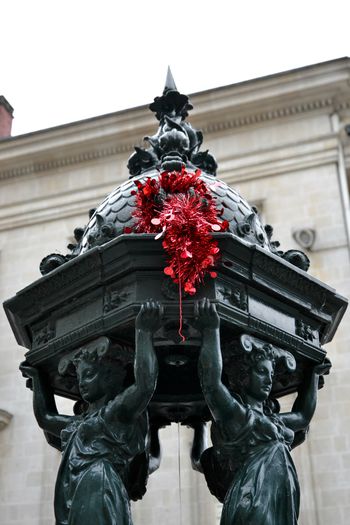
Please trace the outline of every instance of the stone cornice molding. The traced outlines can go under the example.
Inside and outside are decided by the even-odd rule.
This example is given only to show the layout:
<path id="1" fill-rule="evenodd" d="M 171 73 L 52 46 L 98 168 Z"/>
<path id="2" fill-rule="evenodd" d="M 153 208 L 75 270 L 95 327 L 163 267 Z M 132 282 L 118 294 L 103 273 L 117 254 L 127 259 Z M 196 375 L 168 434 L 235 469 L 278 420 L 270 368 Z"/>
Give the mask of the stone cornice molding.
<path id="1" fill-rule="evenodd" d="M 304 113 L 318 111 L 327 108 L 334 108 L 334 103 L 332 98 L 325 98 L 306 102 L 268 110 L 239 116 L 229 120 L 214 121 L 202 128 L 204 133 L 214 133 L 220 131 L 238 128 L 265 123 L 277 119 L 293 117 Z"/>
<path id="2" fill-rule="evenodd" d="M 324 99 L 345 95 L 349 98 L 350 82 L 350 58 L 345 58 L 280 73 L 210 90 L 204 91 L 191 96 L 191 100 L 196 108 L 196 113 L 200 112 L 217 111 L 233 106 L 237 109 L 250 106 L 252 112 L 253 107 L 262 109 L 270 104 L 284 106 L 292 101 L 296 104 L 305 100 Z"/>
<path id="3" fill-rule="evenodd" d="M 88 150 L 66 156 L 59 158 L 49 159 L 40 161 L 40 160 L 29 163 L 0 170 L 0 180 L 12 178 L 36 173 L 40 173 L 85 163 L 94 161 L 109 157 L 132 152 L 134 145 L 133 141 L 128 144 L 121 144 L 117 146 L 113 146 L 93 150 L 95 151 Z"/>
<path id="4" fill-rule="evenodd" d="M 39 160 L 37 152 L 33 153 L 33 160 L 29 151 L 26 155 L 22 155 L 23 159 L 26 158 L 27 162 L 21 163 L 21 155 L 19 155 L 10 162 L 2 161 L 3 167 L 0 171 L 0 180 L 8 179 L 36 173 L 40 173 L 94 161 L 113 156 L 129 154 L 133 151 L 134 145 L 139 145 L 139 138 L 135 133 L 135 138 L 117 145 L 105 145 L 101 144 L 101 137 L 97 135 L 95 144 L 85 144 L 85 148 L 75 153 L 71 149 L 70 154 L 65 154 L 64 149 L 59 152 L 62 156 L 57 156 L 54 144 L 50 154 L 51 158 Z M 291 118 L 309 112 L 322 111 L 326 110 L 330 112 L 336 111 L 338 107 L 331 98 L 315 100 L 288 106 L 246 115 L 237 116 L 231 119 L 227 117 L 219 121 L 215 120 L 203 126 L 199 126 L 205 134 L 207 139 L 210 139 L 209 134 L 224 131 L 242 128 L 248 126 L 262 125 L 269 121 L 284 118 Z M 341 108 L 350 107 L 350 100 L 341 102 Z M 1 159 L 1 144 L 0 142 L 0 161 Z"/>
<path id="5" fill-rule="evenodd" d="M 277 119 L 294 119 L 313 112 L 330 113 L 350 108 L 350 59 L 345 58 L 241 83 L 214 89 L 192 95 L 191 99 L 195 108 L 190 120 L 196 128 L 202 129 L 207 135 L 228 130 L 233 130 L 248 126 L 261 126 Z M 141 137 L 154 131 L 155 122 L 147 107 L 144 106 L 81 121 L 0 141 L 0 180 L 30 174 L 50 171 L 132 152 L 134 145 L 138 145 Z"/>
<path id="6" fill-rule="evenodd" d="M 0 180 L 18 176 L 52 170 L 81 163 L 88 162 L 132 151 L 135 145 L 140 145 L 140 139 L 154 129 L 154 119 L 146 107 L 133 109 L 82 121 L 6 139 L 0 140 Z"/>
<path id="7" fill-rule="evenodd" d="M 277 148 L 267 148 L 263 150 L 251 151 L 237 156 L 222 157 L 218 159 L 220 168 L 218 174 L 219 178 L 230 184 L 235 184 L 252 179 L 275 176 L 289 172 L 294 172 L 312 167 L 325 165 L 338 162 L 339 139 L 337 134 L 333 133 L 298 143 L 284 144 Z M 67 191 L 55 195 L 43 196 L 43 199 L 31 199 L 10 205 L 0 210 L 0 231 L 5 231 L 34 224 L 76 216 L 87 217 L 87 210 L 97 205 L 112 189 L 113 182 L 96 185 L 75 192 Z M 119 173 L 120 179 L 115 178 L 114 187 L 121 183 L 126 174 Z"/>

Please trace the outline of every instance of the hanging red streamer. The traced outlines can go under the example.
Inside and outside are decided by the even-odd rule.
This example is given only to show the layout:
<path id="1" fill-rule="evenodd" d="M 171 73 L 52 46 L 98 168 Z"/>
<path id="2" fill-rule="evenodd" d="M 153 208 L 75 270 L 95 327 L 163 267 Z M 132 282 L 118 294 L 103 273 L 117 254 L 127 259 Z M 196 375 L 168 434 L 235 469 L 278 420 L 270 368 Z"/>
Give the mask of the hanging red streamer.
<path id="1" fill-rule="evenodd" d="M 168 256 L 168 265 L 164 269 L 164 273 L 172 278 L 179 286 L 179 294 L 183 291 L 191 295 L 196 293 L 198 284 L 202 283 L 207 273 L 214 279 L 217 275 L 214 268 L 219 256 L 219 249 L 217 241 L 212 238 L 212 232 L 227 231 L 229 223 L 220 219 L 223 210 L 217 210 L 215 202 L 208 186 L 200 177 L 201 172 L 189 173 L 184 169 L 180 172 L 162 172 L 158 178 L 147 178 L 145 182 L 135 181 L 138 190 L 134 192 L 136 196 L 136 209 L 134 215 L 136 222 L 133 229 L 128 228 L 124 233 L 157 233 L 156 239 L 162 238 L 162 244 Z M 180 334 L 182 338 L 181 329 L 182 311 L 180 306 Z"/>

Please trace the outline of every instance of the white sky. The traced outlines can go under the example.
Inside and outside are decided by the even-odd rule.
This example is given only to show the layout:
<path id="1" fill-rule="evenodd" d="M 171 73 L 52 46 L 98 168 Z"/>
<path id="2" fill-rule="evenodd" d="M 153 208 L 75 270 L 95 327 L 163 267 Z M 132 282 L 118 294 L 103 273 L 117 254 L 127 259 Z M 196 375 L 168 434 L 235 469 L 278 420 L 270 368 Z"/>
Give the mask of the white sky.
<path id="1" fill-rule="evenodd" d="M 345 56 L 350 56 L 350 0 L 148 0 L 0 0 L 0 94 L 4 95 L 15 109 L 14 135 L 28 132 L 151 102 L 156 95 L 160 95 L 164 84 L 167 65 L 171 66 L 178 89 L 186 94 Z"/>

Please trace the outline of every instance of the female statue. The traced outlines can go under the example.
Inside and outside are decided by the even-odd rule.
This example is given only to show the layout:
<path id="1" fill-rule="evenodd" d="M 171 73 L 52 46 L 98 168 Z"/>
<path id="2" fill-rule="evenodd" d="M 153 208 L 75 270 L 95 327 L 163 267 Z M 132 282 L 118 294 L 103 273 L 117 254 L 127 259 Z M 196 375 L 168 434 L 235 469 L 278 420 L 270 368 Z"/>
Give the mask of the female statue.
<path id="1" fill-rule="evenodd" d="M 205 299 L 196 305 L 197 327 L 201 330 L 203 339 L 199 361 L 199 375 L 204 396 L 213 418 L 212 433 L 213 448 L 212 453 L 216 464 L 224 475 L 230 470 L 233 474 L 225 497 L 220 525 L 296 525 L 299 511 L 299 486 L 296 472 L 290 453 L 290 449 L 295 433 L 306 430 L 315 411 L 319 375 L 326 373 L 330 367 L 329 361 L 314 367 L 298 394 L 290 413 L 278 414 L 269 408 L 268 398 L 271 392 L 273 378 L 277 361 L 283 359 L 286 366 L 293 367 L 294 357 L 287 352 L 279 351 L 268 344 L 263 344 L 256 348 L 248 343 L 246 352 L 242 351 L 237 362 L 237 393 L 232 395 L 221 381 L 222 367 L 219 326 L 220 321 L 214 304 Z M 202 470 L 208 466 L 206 454 L 202 454 Z"/>
<path id="2" fill-rule="evenodd" d="M 133 459 L 145 451 L 148 430 L 147 407 L 156 387 L 158 367 L 152 340 L 153 334 L 161 325 L 160 304 L 148 300 L 141 308 L 136 320 L 135 334 L 136 346 L 134 368 L 135 383 L 123 390 L 125 373 L 113 356 L 108 339 L 103 337 L 81 349 L 73 356 L 72 362 L 76 370 L 81 396 L 87 409 L 80 415 L 72 416 L 59 415 L 55 407 L 53 395 L 38 370 L 25 364 L 21 367 L 24 375 L 32 379 L 34 412 L 39 425 L 46 432 L 61 439 L 62 459 L 56 482 L 55 499 L 56 525 L 132 525 L 128 494 L 126 489 L 130 465 Z"/>

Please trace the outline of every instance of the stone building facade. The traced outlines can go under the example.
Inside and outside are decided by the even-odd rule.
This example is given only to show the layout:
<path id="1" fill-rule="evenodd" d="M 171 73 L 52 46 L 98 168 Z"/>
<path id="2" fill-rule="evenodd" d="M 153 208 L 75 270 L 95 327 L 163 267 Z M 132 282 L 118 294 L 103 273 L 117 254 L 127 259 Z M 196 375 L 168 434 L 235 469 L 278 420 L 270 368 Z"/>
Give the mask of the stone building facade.
<path id="1" fill-rule="evenodd" d="M 297 248 L 310 241 L 311 274 L 332 286 L 343 295 L 350 297 L 350 272 L 349 257 L 350 213 L 348 187 L 350 171 L 350 139 L 345 128 L 350 122 L 350 59 L 344 58 L 191 95 L 194 109 L 189 119 L 193 126 L 204 131 L 205 145 L 216 156 L 219 166 L 218 177 L 236 188 L 249 202 L 257 205 L 265 221 L 271 224 L 284 249 Z M 75 227 L 87 224 L 89 209 L 94 207 L 117 185 L 128 178 L 126 163 L 134 145 L 156 129 L 156 121 L 145 106 L 131 109 L 20 136 L 0 138 L 0 295 L 4 300 L 40 276 L 38 268 L 40 260 L 51 252 L 65 252 Z M 32 415 L 31 396 L 17 370 L 24 353 L 16 344 L 3 311 L 0 315 L 0 521 L 2 525 L 50 525 L 54 523 L 52 502 L 55 476 L 59 461 L 59 453 L 48 446 Z M 350 353 L 350 319 L 346 315 L 334 340 L 327 348 L 334 368 L 319 396 L 319 405 L 306 443 L 293 452 L 298 468 L 302 491 L 301 525 L 347 525 L 350 511 Z M 168 525 L 212 525 L 218 521 L 220 507 L 209 493 L 200 475 L 190 469 L 189 455 L 192 436 L 190 428 L 172 426 L 161 431 L 163 458 L 161 469 L 151 477 L 146 498 L 132 506 L 135 525 L 149 525 L 166 521 Z M 70 402 L 58 400 L 62 411 L 71 410 Z"/>

